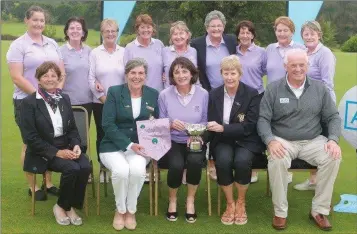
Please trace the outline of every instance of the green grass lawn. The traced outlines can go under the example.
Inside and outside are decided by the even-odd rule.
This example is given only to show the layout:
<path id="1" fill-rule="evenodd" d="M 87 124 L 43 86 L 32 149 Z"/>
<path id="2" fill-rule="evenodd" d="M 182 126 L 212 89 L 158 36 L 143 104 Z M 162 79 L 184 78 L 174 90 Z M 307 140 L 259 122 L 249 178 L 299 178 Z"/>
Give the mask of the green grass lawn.
<path id="1" fill-rule="evenodd" d="M 101 216 L 96 216 L 96 200 L 89 194 L 89 217 L 84 217 L 84 225 L 79 227 L 70 226 L 64 227 L 57 225 L 53 217 L 52 208 L 56 201 L 55 197 L 49 197 L 48 201 L 36 203 L 36 216 L 31 217 L 31 200 L 27 193 L 27 184 L 20 163 L 21 141 L 19 131 L 14 121 L 12 100 L 13 86 L 6 65 L 6 55 L 10 42 L 2 40 L 1 47 L 1 92 L 2 134 L 1 215 L 2 233 L 116 233 L 111 225 L 114 212 L 114 196 L 109 185 L 109 195 L 106 199 L 102 192 L 101 201 Z M 167 205 L 167 190 L 165 173 L 162 177 L 162 196 L 159 200 L 159 217 L 149 216 L 148 186 L 145 184 L 139 200 L 137 216 L 138 225 L 136 233 L 265 233 L 276 233 L 271 224 L 273 212 L 271 198 L 265 196 L 266 174 L 261 172 L 259 176 L 259 182 L 250 186 L 247 198 L 247 213 L 250 221 L 245 226 L 225 226 L 221 224 L 216 212 L 217 191 L 216 185 L 212 183 L 212 193 L 213 215 L 209 218 L 207 211 L 206 187 L 204 177 L 201 183 L 196 200 L 196 210 L 199 218 L 195 224 L 189 224 L 184 221 L 185 203 L 185 196 L 186 190 L 183 185 L 179 193 L 179 220 L 173 223 L 165 220 L 164 216 Z M 323 233 L 314 226 L 308 218 L 313 192 L 309 191 L 300 192 L 293 190 L 292 186 L 307 179 L 308 173 L 294 173 L 293 183 L 289 187 L 288 197 L 289 201 L 289 212 L 288 227 L 283 233 Z M 333 198 L 333 206 L 339 202 L 339 194 L 356 194 L 356 152 L 341 138 L 341 145 L 343 152 L 343 159 L 335 186 Z M 351 54 L 336 52 L 337 66 L 335 81 L 336 85 L 335 89 L 339 101 L 348 89 L 356 84 L 356 75 L 357 54 Z M 333 233 L 356 233 L 356 215 L 339 213 L 333 213 L 330 219 L 333 225 Z M 95 149 L 94 143 L 95 135 L 94 126 L 91 130 L 92 142 L 92 156 L 95 162 L 95 176 L 98 177 L 98 164 L 94 155 Z M 54 180 L 57 185 L 59 178 L 58 174 L 54 174 Z M 10 29 L 3 27 L 3 32 Z M 23 30 L 16 29 L 22 34 Z M 87 186 L 89 192 L 91 187 Z"/>
<path id="2" fill-rule="evenodd" d="M 11 23 L 7 22 L 2 24 L 2 34 L 6 34 L 15 36 L 19 36 L 23 35 L 26 30 L 26 25 L 22 23 L 18 23 L 12 22 Z M 88 32 L 88 37 L 86 43 L 92 46 L 92 47 L 97 46 L 100 44 L 100 33 L 101 32 L 90 29 Z M 63 29 L 64 29 L 64 25 L 53 25 L 56 29 L 56 38 L 64 38 L 64 34 Z"/>

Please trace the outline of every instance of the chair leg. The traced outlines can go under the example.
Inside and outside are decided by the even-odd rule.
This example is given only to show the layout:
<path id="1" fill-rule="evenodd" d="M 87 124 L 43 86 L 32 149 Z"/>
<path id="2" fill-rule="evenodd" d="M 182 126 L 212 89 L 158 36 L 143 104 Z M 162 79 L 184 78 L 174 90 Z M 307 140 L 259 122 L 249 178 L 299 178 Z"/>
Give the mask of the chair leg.
<path id="1" fill-rule="evenodd" d="M 157 163 L 157 161 L 154 161 L 154 172 L 155 180 L 154 182 L 155 188 L 155 216 L 159 215 L 158 214 L 158 193 L 159 177 L 159 171 Z"/>
<path id="2" fill-rule="evenodd" d="M 210 181 L 208 169 L 208 165 L 207 164 L 206 171 L 206 177 L 207 191 L 208 207 L 208 214 L 210 217 L 212 213 L 211 198 L 211 190 Z"/>
<path id="3" fill-rule="evenodd" d="M 94 176 L 93 163 L 94 162 L 90 161 L 91 167 L 91 175 L 90 173 L 92 184 L 92 195 L 94 199 L 95 197 L 95 183 Z"/>
<path id="4" fill-rule="evenodd" d="M 107 171 L 105 170 L 103 171 L 104 181 L 104 189 L 105 197 L 109 196 L 107 194 Z"/>
<path id="5" fill-rule="evenodd" d="M 159 185 L 157 186 L 159 186 L 158 190 L 158 194 L 159 198 L 162 198 L 162 186 L 160 186 L 161 184 L 161 175 L 160 170 L 157 165 L 157 169 L 156 173 L 158 174 L 159 182 L 158 180 Z"/>
<path id="6" fill-rule="evenodd" d="M 46 178 L 46 173 L 41 174 L 43 175 L 42 186 L 43 184 L 45 196 L 47 197 L 48 194 L 47 193 Z"/>
<path id="7" fill-rule="evenodd" d="M 221 206 L 221 189 L 219 185 L 217 183 L 217 190 L 218 188 L 217 197 L 217 212 L 218 216 L 220 216 Z"/>
<path id="8" fill-rule="evenodd" d="M 153 214 L 153 162 L 151 161 L 149 169 L 149 193 L 150 209 L 150 216 L 154 215 Z"/>
<path id="9" fill-rule="evenodd" d="M 271 193 L 270 195 L 270 189 L 269 174 L 267 169 L 267 177 L 266 181 L 267 179 L 266 186 L 266 196 L 270 197 Z"/>
<path id="10" fill-rule="evenodd" d="M 102 170 L 100 168 L 99 174 L 97 186 L 97 214 L 99 217 L 100 213 L 100 175 Z"/>
<path id="11" fill-rule="evenodd" d="M 35 192 L 36 178 L 36 174 L 32 174 L 32 179 L 33 177 L 32 182 L 33 180 L 32 189 L 32 199 L 31 197 L 32 203 L 32 216 L 36 215 L 35 214 Z"/>
<path id="12" fill-rule="evenodd" d="M 88 217 L 88 196 L 87 187 L 85 191 L 84 203 L 85 213 L 86 217 Z"/>

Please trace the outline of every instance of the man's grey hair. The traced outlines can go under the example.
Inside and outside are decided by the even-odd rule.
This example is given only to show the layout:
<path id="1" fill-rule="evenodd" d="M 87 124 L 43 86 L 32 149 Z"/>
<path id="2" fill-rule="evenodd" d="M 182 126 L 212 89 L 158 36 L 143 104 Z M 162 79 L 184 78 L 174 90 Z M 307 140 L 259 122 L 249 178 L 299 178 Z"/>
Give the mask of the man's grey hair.
<path id="1" fill-rule="evenodd" d="M 125 73 L 126 75 L 133 69 L 137 67 L 143 66 L 145 71 L 146 76 L 147 75 L 148 65 L 146 61 L 144 60 L 146 59 L 140 58 L 135 58 L 130 60 L 126 63 L 125 68 Z"/>
<path id="2" fill-rule="evenodd" d="M 206 16 L 204 25 L 205 25 L 206 28 L 208 28 L 209 24 L 212 20 L 217 19 L 221 20 L 224 26 L 226 25 L 226 19 L 223 13 L 217 10 L 216 10 L 209 12 Z"/>
<path id="3" fill-rule="evenodd" d="M 306 50 L 299 48 L 292 48 L 294 49 L 290 49 L 285 53 L 284 60 L 284 64 L 287 64 L 288 62 L 288 57 L 291 55 L 300 53 L 305 55 L 307 64 L 308 62 L 308 56 Z"/>

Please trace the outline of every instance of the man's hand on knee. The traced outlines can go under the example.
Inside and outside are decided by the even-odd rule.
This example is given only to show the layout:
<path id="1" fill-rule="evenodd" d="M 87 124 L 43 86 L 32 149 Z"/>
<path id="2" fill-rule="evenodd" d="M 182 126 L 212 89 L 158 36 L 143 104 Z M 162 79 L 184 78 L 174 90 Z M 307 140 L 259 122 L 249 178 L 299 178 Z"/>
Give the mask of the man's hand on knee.
<path id="1" fill-rule="evenodd" d="M 326 152 L 334 159 L 337 160 L 335 159 L 340 159 L 341 157 L 341 149 L 338 144 L 334 141 L 333 140 L 329 140 L 325 145 L 324 147 Z"/>
<path id="2" fill-rule="evenodd" d="M 269 142 L 268 146 L 268 150 L 270 154 L 273 158 L 284 158 L 286 154 L 286 150 L 282 143 L 276 140 L 273 140 Z"/>

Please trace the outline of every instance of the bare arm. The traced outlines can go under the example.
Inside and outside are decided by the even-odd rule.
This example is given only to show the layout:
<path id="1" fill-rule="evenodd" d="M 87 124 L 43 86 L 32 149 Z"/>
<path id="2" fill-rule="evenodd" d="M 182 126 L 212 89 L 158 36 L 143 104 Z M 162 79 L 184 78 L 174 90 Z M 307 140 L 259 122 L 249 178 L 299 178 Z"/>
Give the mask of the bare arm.
<path id="1" fill-rule="evenodd" d="M 23 63 L 17 62 L 13 62 L 15 63 L 9 63 L 9 68 L 10 76 L 14 84 L 23 91 L 28 94 L 32 94 L 32 93 L 36 92 L 37 88 L 32 85 L 23 75 Z"/>

